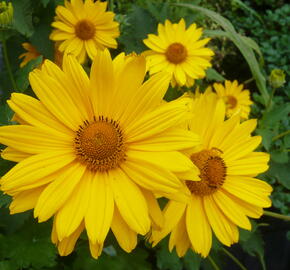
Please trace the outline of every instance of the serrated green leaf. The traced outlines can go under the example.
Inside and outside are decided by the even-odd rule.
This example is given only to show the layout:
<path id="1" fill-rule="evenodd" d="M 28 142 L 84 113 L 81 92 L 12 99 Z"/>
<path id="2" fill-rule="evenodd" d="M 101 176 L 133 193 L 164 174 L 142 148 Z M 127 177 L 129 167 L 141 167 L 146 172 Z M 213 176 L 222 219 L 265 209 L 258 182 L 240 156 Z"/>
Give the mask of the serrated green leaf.
<path id="1" fill-rule="evenodd" d="M 17 88 L 22 92 L 23 92 L 28 88 L 29 84 L 28 76 L 31 71 L 36 68 L 39 67 L 43 60 L 43 57 L 41 56 L 37 57 L 37 58 L 30 61 L 23 67 L 16 72 L 16 80 Z"/>
<path id="2" fill-rule="evenodd" d="M 184 7 L 201 12 L 210 18 L 222 27 L 227 33 L 229 37 L 240 51 L 244 57 L 248 64 L 252 73 L 254 78 L 255 78 L 256 84 L 262 96 L 263 96 L 264 104 L 268 104 L 269 96 L 266 86 L 266 80 L 261 71 L 258 63 L 254 53 L 251 47 L 250 48 L 236 31 L 231 22 L 217 13 L 208 9 L 200 7 L 195 5 L 189 4 L 181 4 L 176 4 L 176 5 Z"/>
<path id="3" fill-rule="evenodd" d="M 260 129 L 256 129 L 256 133 L 261 136 L 262 136 L 262 144 L 265 148 L 268 152 L 272 144 L 272 140 L 275 134 L 272 130 L 266 128 L 262 128 Z"/>
<path id="4" fill-rule="evenodd" d="M 275 106 L 269 111 L 265 112 L 261 121 L 260 122 L 260 126 L 263 127 L 271 127 L 276 125 L 281 121 L 283 117 L 288 117 L 288 113 L 290 112 L 290 103 L 286 103 L 284 104 L 279 106 Z"/>
<path id="5" fill-rule="evenodd" d="M 15 29 L 20 33 L 26 36 L 27 37 L 31 36 L 33 32 L 32 15 L 32 4 L 31 0 L 12 0 L 12 3 L 14 11 L 14 16 L 13 20 Z"/>

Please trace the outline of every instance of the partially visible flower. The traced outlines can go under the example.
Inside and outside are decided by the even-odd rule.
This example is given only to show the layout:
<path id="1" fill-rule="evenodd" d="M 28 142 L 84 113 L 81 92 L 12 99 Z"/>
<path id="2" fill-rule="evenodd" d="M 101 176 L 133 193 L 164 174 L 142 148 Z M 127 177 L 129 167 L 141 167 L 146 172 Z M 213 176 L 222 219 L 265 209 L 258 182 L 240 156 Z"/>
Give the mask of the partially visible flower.
<path id="1" fill-rule="evenodd" d="M 13 7 L 11 2 L 7 3 L 6 1 L 1 1 L 0 4 L 0 29 L 2 28 L 4 29 L 9 28 L 12 26 L 13 18 Z"/>
<path id="2" fill-rule="evenodd" d="M 30 61 L 37 58 L 37 57 L 41 55 L 33 45 L 29 43 L 25 42 L 26 43 L 22 43 L 22 46 L 27 52 L 21 54 L 18 58 L 21 59 L 23 58 L 22 62 L 20 63 L 20 67 L 22 67 L 24 66 Z"/>
<path id="3" fill-rule="evenodd" d="M 162 71 L 170 72 L 172 76 L 171 82 L 172 86 L 176 85 L 189 87 L 193 85 L 195 79 L 205 78 L 205 69 L 211 66 L 210 61 L 214 53 L 211 49 L 203 47 L 209 42 L 210 38 L 199 40 L 202 34 L 202 28 L 197 28 L 196 24 L 191 24 L 187 30 L 186 28 L 184 19 L 181 19 L 178 24 L 173 24 L 168 20 L 165 21 L 165 25 L 159 24 L 158 27 L 158 35 L 149 34 L 147 39 L 143 40 L 146 46 L 150 48 L 151 50 L 145 52 L 148 67 L 150 74 L 153 74 Z"/>
<path id="4" fill-rule="evenodd" d="M 86 60 L 87 53 L 92 60 L 99 49 L 103 50 L 106 48 L 116 48 L 117 44 L 116 39 L 119 35 L 119 23 L 113 20 L 115 15 L 113 12 L 106 12 L 107 2 L 88 0 L 74 0 L 73 2 L 65 1 L 65 6 L 57 6 L 55 21 L 51 24 L 56 29 L 51 32 L 50 39 L 57 41 L 61 41 L 59 48 L 60 52 L 70 53 L 74 54 L 78 59 L 81 64 Z"/>
<path id="5" fill-rule="evenodd" d="M 280 69 L 273 69 L 271 72 L 269 79 L 270 83 L 270 85 L 274 88 L 278 88 L 282 87 L 285 83 L 286 82 L 285 78 L 286 76 L 284 71 Z"/>
<path id="6" fill-rule="evenodd" d="M 214 83 L 213 87 L 219 98 L 222 98 L 226 105 L 226 113 L 227 117 L 230 117 L 234 115 L 238 115 L 243 119 L 248 119 L 250 111 L 250 105 L 254 103 L 250 100 L 250 91 L 246 89 L 243 89 L 243 84 L 239 85 L 237 81 L 235 79 L 233 82 L 226 80 L 224 84 L 220 83 Z"/>
<path id="7" fill-rule="evenodd" d="M 200 181 L 184 181 L 184 187 L 191 195 L 191 200 L 187 203 L 178 202 L 170 200 L 163 210 L 165 221 L 162 230 L 153 230 L 151 240 L 154 246 L 170 232 L 169 248 L 170 252 L 175 246 L 178 255 L 183 256 L 189 248 L 206 258 L 212 246 L 212 231 L 220 242 L 227 246 L 237 242 L 239 238 L 238 226 L 249 231 L 252 227 L 248 217 L 259 218 L 263 213 L 263 208 L 271 206 L 270 194 L 272 190 L 271 186 L 255 177 L 268 169 L 269 154 L 261 152 L 253 152 L 261 141 L 261 136 L 250 136 L 257 123 L 255 119 L 245 121 L 241 124 L 238 116 L 234 116 L 225 121 L 225 106 L 221 99 L 217 99 L 214 93 L 205 94 L 194 100 L 193 109 L 194 115 L 189 124 L 189 129 L 199 135 L 202 139 L 200 147 L 192 149 L 189 154 L 192 161 L 200 170 Z"/>
<path id="8" fill-rule="evenodd" d="M 67 255 L 72 252 L 81 232 L 86 230 L 92 256 L 96 258 L 100 255 L 107 235 L 111 229 L 121 247 L 129 253 L 136 247 L 138 234 L 145 235 L 154 227 L 161 228 L 163 224 L 163 216 L 154 195 L 156 193 L 178 201 L 183 194 L 182 201 L 189 199 L 183 191 L 181 179 L 198 180 L 198 169 L 181 150 L 190 149 L 199 143 L 199 137 L 191 132 L 180 127 L 191 115 L 192 99 L 183 97 L 167 103 L 161 103 L 170 81 L 170 76 L 166 73 L 158 73 L 143 83 L 146 72 L 145 57 L 131 55 L 127 57 L 122 53 L 112 60 L 109 52 L 106 48 L 103 52 L 99 49 L 93 63 L 89 77 L 75 57 L 71 55 L 64 55 L 63 70 L 49 60 L 45 60 L 40 69 L 35 69 L 29 76 L 30 84 L 38 99 L 19 93 L 14 93 L 8 103 L 16 114 L 16 119 L 20 125 L 0 126 L 0 143 L 8 146 L 0 155 L 4 158 L 18 163 L 0 179 L 1 190 L 14 197 L 10 207 L 11 213 L 17 213 L 32 209 L 39 222 L 43 222 L 54 216 L 52 240 L 57 245 L 60 255 Z"/>

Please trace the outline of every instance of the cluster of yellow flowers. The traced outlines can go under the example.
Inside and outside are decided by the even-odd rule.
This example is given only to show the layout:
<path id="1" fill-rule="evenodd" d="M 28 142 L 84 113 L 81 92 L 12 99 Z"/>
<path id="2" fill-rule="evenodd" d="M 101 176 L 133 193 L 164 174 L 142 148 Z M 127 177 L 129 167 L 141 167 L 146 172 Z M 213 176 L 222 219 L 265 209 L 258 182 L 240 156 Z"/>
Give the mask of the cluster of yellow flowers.
<path id="1" fill-rule="evenodd" d="M 121 247 L 129 253 L 136 247 L 138 234 L 145 236 L 154 245 L 170 233 L 169 249 L 176 247 L 177 254 L 182 257 L 189 248 L 205 257 L 209 253 L 212 243 L 212 230 L 220 242 L 228 246 L 239 241 L 238 227 L 250 230 L 252 225 L 247 217 L 258 218 L 263 214 L 263 208 L 272 205 L 269 196 L 272 189 L 268 184 L 254 177 L 268 169 L 269 154 L 254 151 L 261 142 L 261 136 L 250 136 L 258 122 L 254 119 L 248 120 L 250 100 L 248 91 L 236 81 L 213 85 L 215 92 L 210 89 L 193 97 L 186 95 L 170 102 L 164 102 L 163 98 L 170 84 L 192 87 L 195 79 L 205 78 L 205 69 L 209 67 L 213 51 L 204 47 L 210 39 L 200 39 L 203 30 L 192 24 L 187 30 L 183 18 L 176 25 L 166 20 L 165 25 L 158 24 L 158 35 L 149 35 L 143 42 L 151 49 L 140 56 L 120 54 L 113 59 L 106 47 L 115 48 L 117 44 L 115 38 L 119 36 L 118 23 L 113 21 L 114 13 L 106 11 L 106 2 L 87 0 L 65 1 L 65 7 L 58 5 L 51 39 L 60 42 L 58 49 L 64 53 L 62 68 L 46 59 L 41 67 L 30 73 L 29 78 L 31 86 L 37 98 L 15 92 L 7 103 L 15 113 L 19 125 L 0 126 L 0 143 L 8 146 L 0 156 L 18 163 L 0 180 L 1 190 L 14 197 L 9 209 L 12 214 L 34 209 L 34 215 L 40 223 L 53 217 L 52 241 L 58 246 L 60 255 L 67 255 L 71 253 L 81 233 L 86 231 L 92 256 L 96 258 L 101 254 L 105 239 L 110 229 Z M 80 63 L 85 62 L 86 54 L 93 60 L 89 77 Z M 156 199 L 162 197 L 169 199 L 167 204 L 162 211 Z M 151 76 L 147 81 L 143 82 L 148 69 Z"/>

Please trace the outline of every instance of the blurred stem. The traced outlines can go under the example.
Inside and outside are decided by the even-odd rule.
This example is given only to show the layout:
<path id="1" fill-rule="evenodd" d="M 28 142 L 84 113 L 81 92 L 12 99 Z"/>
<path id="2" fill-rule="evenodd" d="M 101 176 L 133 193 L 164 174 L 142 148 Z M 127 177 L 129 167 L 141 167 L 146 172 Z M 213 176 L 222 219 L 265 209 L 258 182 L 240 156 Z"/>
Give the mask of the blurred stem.
<path id="1" fill-rule="evenodd" d="M 17 86 L 14 78 L 13 75 L 10 63 L 9 61 L 7 48 L 6 41 L 7 40 L 3 39 L 2 40 L 3 55 L 5 63 L 10 79 L 12 85 L 14 89 L 15 92 L 17 90 Z"/>
<path id="2" fill-rule="evenodd" d="M 243 265 L 234 255 L 224 248 L 222 248 L 222 251 L 230 257 L 240 268 L 240 269 L 245 270 L 247 270 Z"/>
<path id="3" fill-rule="evenodd" d="M 253 77 L 243 82 L 242 84 L 248 84 L 256 79 L 253 78 Z"/>
<path id="4" fill-rule="evenodd" d="M 272 140 L 273 141 L 275 141 L 289 134 L 290 134 L 290 130 L 288 130 L 284 132 L 279 134 L 278 135 L 273 137 Z"/>
<path id="5" fill-rule="evenodd" d="M 264 215 L 279 219 L 286 221 L 290 221 L 290 216 L 288 216 L 284 215 L 269 211 L 265 211 L 264 209 Z"/>
<path id="6" fill-rule="evenodd" d="M 215 270 L 220 270 L 220 269 L 213 259 L 212 258 L 211 256 L 208 256 L 208 258 L 211 264 L 214 269 Z"/>
<path id="7" fill-rule="evenodd" d="M 107 8 L 111 11 L 115 10 L 114 9 L 114 0 L 109 0 L 109 8 Z"/>
<path id="8" fill-rule="evenodd" d="M 276 90 L 277 89 L 272 87 L 272 92 L 271 90 L 270 96 L 266 105 L 266 110 L 269 111 L 271 109 L 272 105 L 273 101 L 272 103 L 274 95 L 276 91 Z"/>

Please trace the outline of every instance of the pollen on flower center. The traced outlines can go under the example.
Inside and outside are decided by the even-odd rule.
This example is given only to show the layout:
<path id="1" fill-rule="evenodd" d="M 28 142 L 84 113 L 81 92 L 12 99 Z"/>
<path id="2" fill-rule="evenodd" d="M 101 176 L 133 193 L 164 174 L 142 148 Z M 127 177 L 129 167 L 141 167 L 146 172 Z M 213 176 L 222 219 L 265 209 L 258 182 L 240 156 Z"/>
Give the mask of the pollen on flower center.
<path id="1" fill-rule="evenodd" d="M 187 51 L 185 47 L 180 43 L 172 43 L 167 49 L 165 53 L 167 60 L 172 63 L 177 64 L 182 62 L 186 59 L 187 55 Z"/>
<path id="2" fill-rule="evenodd" d="M 93 38 L 95 34 L 96 28 L 95 30 L 95 25 L 90 21 L 85 19 L 80 21 L 75 25 L 75 33 L 77 37 L 83 40 L 88 40 Z"/>
<path id="3" fill-rule="evenodd" d="M 224 161 L 220 156 L 221 150 L 214 148 L 208 150 L 203 150 L 199 152 L 192 154 L 191 157 L 192 162 L 199 168 L 200 172 L 200 181 L 186 181 L 186 184 L 190 191 L 196 195 L 201 196 L 209 195 L 213 193 L 217 190 L 222 186 L 225 179 L 226 173 L 226 167 Z"/>
<path id="4" fill-rule="evenodd" d="M 232 109 L 236 107 L 237 105 L 237 100 L 234 96 L 230 96 L 230 95 L 226 97 L 226 104 L 228 105 L 229 109 Z"/>
<path id="5" fill-rule="evenodd" d="M 85 121 L 83 126 L 80 126 L 79 130 L 76 132 L 75 143 L 75 147 L 78 159 L 93 171 L 98 171 L 102 172 L 110 170 L 115 168 L 119 166 L 125 159 L 125 147 L 123 139 L 122 132 L 119 125 L 116 121 L 101 116 L 97 119 L 95 117 L 93 122 Z"/>

